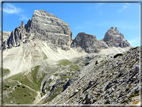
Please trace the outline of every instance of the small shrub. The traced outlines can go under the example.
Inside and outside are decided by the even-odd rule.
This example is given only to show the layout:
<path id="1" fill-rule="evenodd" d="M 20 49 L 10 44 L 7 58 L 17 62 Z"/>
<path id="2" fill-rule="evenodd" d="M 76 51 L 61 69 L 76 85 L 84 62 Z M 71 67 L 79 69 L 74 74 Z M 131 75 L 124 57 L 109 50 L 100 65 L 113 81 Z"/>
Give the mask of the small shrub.
<path id="1" fill-rule="evenodd" d="M 117 54 L 113 57 L 116 58 L 119 56 L 123 56 L 124 55 L 120 53 L 118 54 Z"/>
<path id="2" fill-rule="evenodd" d="M 98 59 L 95 64 L 95 65 L 98 64 Z"/>
<path id="3" fill-rule="evenodd" d="M 58 76 L 58 73 L 52 75 L 57 76 Z"/>
<path id="4" fill-rule="evenodd" d="M 25 86 L 22 86 L 22 88 L 25 88 Z"/>
<path id="5" fill-rule="evenodd" d="M 136 91 L 132 94 L 131 94 L 129 98 L 131 98 L 139 95 L 139 90 Z"/>
<path id="6" fill-rule="evenodd" d="M 17 85 L 17 87 L 20 87 L 20 85 Z"/>
<path id="7" fill-rule="evenodd" d="M 52 81 L 52 79 L 49 79 L 48 83 L 50 84 Z"/>

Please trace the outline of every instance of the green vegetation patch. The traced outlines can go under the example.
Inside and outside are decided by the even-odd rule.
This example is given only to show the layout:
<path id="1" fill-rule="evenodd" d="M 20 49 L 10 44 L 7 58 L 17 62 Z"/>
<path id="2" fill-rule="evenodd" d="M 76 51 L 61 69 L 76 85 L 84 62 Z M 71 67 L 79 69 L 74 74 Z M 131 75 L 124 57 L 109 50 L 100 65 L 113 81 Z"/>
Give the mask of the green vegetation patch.
<path id="1" fill-rule="evenodd" d="M 52 75 L 57 76 L 60 74 L 58 73 Z"/>
<path id="2" fill-rule="evenodd" d="M 76 72 L 79 68 L 80 67 L 76 64 L 73 64 L 69 66 L 70 69 L 74 69 Z"/>
<path id="3" fill-rule="evenodd" d="M 8 69 L 3 68 L 3 76 L 5 76 L 9 74 L 10 74 L 10 70 Z M 2 69 L 1 67 L 0 70 Z"/>
<path id="4" fill-rule="evenodd" d="M 65 66 L 72 64 L 70 63 L 72 62 L 66 59 L 65 59 L 63 60 L 58 61 L 58 64 L 56 65 L 60 66 L 62 65 Z"/>
<path id="5" fill-rule="evenodd" d="M 37 67 L 33 67 L 29 73 L 25 75 L 25 72 L 20 73 L 8 78 L 3 81 L 3 89 L 4 95 L 3 95 L 4 97 L 3 102 L 4 100 L 4 104 L 30 104 L 34 101 L 36 96 L 37 96 L 37 93 L 35 92 L 40 90 L 41 83 L 45 75 L 41 76 L 42 77 L 37 76 L 37 74 L 39 70 L 40 66 L 35 66 Z M 34 89 L 32 90 L 27 87 L 33 88 L 31 89 Z M 20 85 L 21 82 L 24 85 Z M 33 90 L 35 90 L 34 92 Z"/>
<path id="6" fill-rule="evenodd" d="M 3 96 L 3 103 L 6 104 L 32 104 L 32 103 L 35 99 L 35 98 L 37 95 L 37 93 L 22 85 L 17 85 L 15 89 L 11 92 Z"/>
<path id="7" fill-rule="evenodd" d="M 138 46 L 136 47 L 129 49 L 132 50 L 139 48 L 138 47 Z"/>
<path id="8" fill-rule="evenodd" d="M 52 95 L 46 100 L 43 102 L 46 103 L 54 99 L 63 89 L 62 87 L 58 87 L 55 91 L 53 91 Z"/>
<path id="9" fill-rule="evenodd" d="M 48 81 L 49 85 L 52 81 L 52 79 L 49 79 Z"/>
<path id="10" fill-rule="evenodd" d="M 139 95 L 139 90 L 137 90 L 132 94 L 131 94 L 129 98 L 132 98 Z"/>
<path id="11" fill-rule="evenodd" d="M 50 91 L 50 87 L 51 89 L 50 85 L 49 87 L 45 88 L 45 90 Z"/>
<path id="12" fill-rule="evenodd" d="M 70 78 L 70 76 L 66 76 L 62 75 L 61 77 L 60 75 L 61 79 L 65 79 Z"/>
<path id="13" fill-rule="evenodd" d="M 37 74 L 39 70 L 40 66 L 39 65 L 35 67 L 34 67 L 32 71 L 31 72 L 31 76 L 34 84 L 36 84 L 35 87 L 35 89 L 39 91 L 40 89 L 41 83 L 45 75 L 44 75 L 40 78 L 37 79 Z"/>
<path id="14" fill-rule="evenodd" d="M 35 66 L 37 67 L 33 67 L 31 70 L 31 73 L 27 75 L 24 75 L 24 73 L 20 73 L 11 77 L 6 80 L 8 81 L 15 80 L 21 82 L 21 83 L 26 85 L 36 90 L 37 91 L 41 90 L 40 89 L 42 79 L 43 81 L 44 76 L 40 78 L 37 79 L 36 75 L 37 77 L 37 73 L 39 70 L 40 66 Z"/>

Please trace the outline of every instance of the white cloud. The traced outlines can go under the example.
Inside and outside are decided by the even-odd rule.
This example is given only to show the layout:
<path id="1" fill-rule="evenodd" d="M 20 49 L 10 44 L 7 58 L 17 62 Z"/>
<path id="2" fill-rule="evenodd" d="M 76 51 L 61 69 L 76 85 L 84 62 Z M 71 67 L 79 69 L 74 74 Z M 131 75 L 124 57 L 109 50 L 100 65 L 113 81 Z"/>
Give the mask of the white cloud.
<path id="1" fill-rule="evenodd" d="M 25 17 L 27 16 L 21 15 L 21 18 L 18 20 L 29 20 L 30 18 Z"/>
<path id="2" fill-rule="evenodd" d="M 20 12 L 22 10 L 19 8 L 17 8 L 13 5 L 9 3 L 7 3 L 5 8 L 3 8 L 3 12 L 10 14 L 15 14 Z"/>
<path id="3" fill-rule="evenodd" d="M 125 9 L 129 6 L 127 5 L 131 5 L 129 3 L 125 3 L 125 4 L 122 9 L 119 9 L 118 12 L 120 13 Z"/>
<path id="4" fill-rule="evenodd" d="M 130 5 L 130 3 L 126 3 L 126 5 Z"/>
<path id="5" fill-rule="evenodd" d="M 124 9 L 128 7 L 127 6 L 123 6 Z"/>
<path id="6" fill-rule="evenodd" d="M 118 12 L 122 12 L 124 10 L 122 9 L 120 10 L 118 10 Z"/>

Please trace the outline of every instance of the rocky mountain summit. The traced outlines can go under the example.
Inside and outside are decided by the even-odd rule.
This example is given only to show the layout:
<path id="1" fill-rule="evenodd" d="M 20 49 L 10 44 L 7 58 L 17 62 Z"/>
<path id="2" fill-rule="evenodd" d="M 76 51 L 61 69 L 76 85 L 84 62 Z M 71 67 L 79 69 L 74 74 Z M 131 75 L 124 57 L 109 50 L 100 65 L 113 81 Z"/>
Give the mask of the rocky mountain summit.
<path id="1" fill-rule="evenodd" d="M 130 45 L 127 41 L 126 39 L 125 41 L 124 35 L 119 32 L 116 26 L 115 29 L 112 27 L 105 33 L 105 37 L 103 39 L 104 43 L 105 41 L 106 43 L 109 47 L 114 47 L 112 46 L 119 47 L 123 47 L 121 48 L 126 47 L 130 46 Z"/>
<path id="2" fill-rule="evenodd" d="M 71 47 L 75 47 L 76 48 L 80 47 L 80 48 L 85 50 L 85 52 L 90 53 L 96 53 L 100 51 L 100 50 L 104 48 L 108 48 L 107 43 L 106 45 L 103 41 L 97 40 L 96 36 L 84 33 L 79 33 L 73 41 L 71 45 Z"/>
<path id="3" fill-rule="evenodd" d="M 72 33 L 68 24 L 64 22 L 54 15 L 51 14 L 45 11 L 41 10 L 35 10 L 33 16 L 32 15 L 32 20 L 29 20 L 25 26 L 24 25 L 22 20 L 20 27 L 16 27 L 11 33 L 8 39 L 6 39 L 8 40 L 3 42 L 3 49 L 11 48 L 14 47 L 19 46 L 23 43 L 26 43 L 36 39 L 48 42 L 56 45 L 57 46 L 64 48 L 65 47 L 70 47 L 69 43 L 70 44 L 72 40 Z"/>
<path id="4" fill-rule="evenodd" d="M 103 49 L 105 49 L 111 47 L 119 47 L 123 48 L 130 47 L 130 45 L 127 41 L 126 39 L 125 41 L 124 35 L 120 33 L 119 32 L 116 26 L 115 30 L 112 26 L 105 34 L 105 35 L 104 39 L 100 40 L 97 40 L 96 36 L 84 33 L 79 33 L 73 41 L 71 45 L 72 48 L 77 48 L 78 51 L 82 51 L 83 50 L 88 53 L 97 53 L 101 51 Z"/>

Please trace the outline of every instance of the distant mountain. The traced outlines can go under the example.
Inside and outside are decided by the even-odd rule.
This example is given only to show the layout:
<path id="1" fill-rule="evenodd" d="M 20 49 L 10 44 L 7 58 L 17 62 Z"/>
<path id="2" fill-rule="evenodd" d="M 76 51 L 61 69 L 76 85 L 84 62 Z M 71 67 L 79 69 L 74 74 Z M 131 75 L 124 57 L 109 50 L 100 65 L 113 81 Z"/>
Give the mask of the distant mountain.
<path id="1" fill-rule="evenodd" d="M 101 51 L 103 49 L 109 48 L 112 47 L 120 47 L 122 48 L 131 47 L 129 43 L 128 43 L 126 39 L 125 41 L 124 35 L 120 33 L 119 32 L 116 26 L 115 30 L 112 26 L 105 34 L 105 37 L 101 40 L 97 40 L 96 36 L 84 33 L 79 33 L 73 41 L 71 45 L 72 48 L 76 47 L 75 48 L 81 47 L 82 48 L 77 51 L 81 51 L 83 50 L 88 53 L 97 53 Z"/>
<path id="2" fill-rule="evenodd" d="M 73 41 L 71 45 L 71 47 L 76 47 L 74 48 L 80 47 L 84 50 L 86 51 L 84 52 L 91 53 L 98 53 L 101 49 L 108 48 L 107 43 L 106 45 L 103 41 L 97 40 L 96 36 L 84 33 L 79 33 Z"/>
<path id="3" fill-rule="evenodd" d="M 105 37 L 103 39 L 104 43 L 105 41 L 106 43 L 109 47 L 114 47 L 112 46 L 117 47 L 123 47 L 121 48 L 125 47 L 129 47 L 130 45 L 127 41 L 126 39 L 125 41 L 124 35 L 119 32 L 116 26 L 115 29 L 112 27 L 105 33 Z"/>

